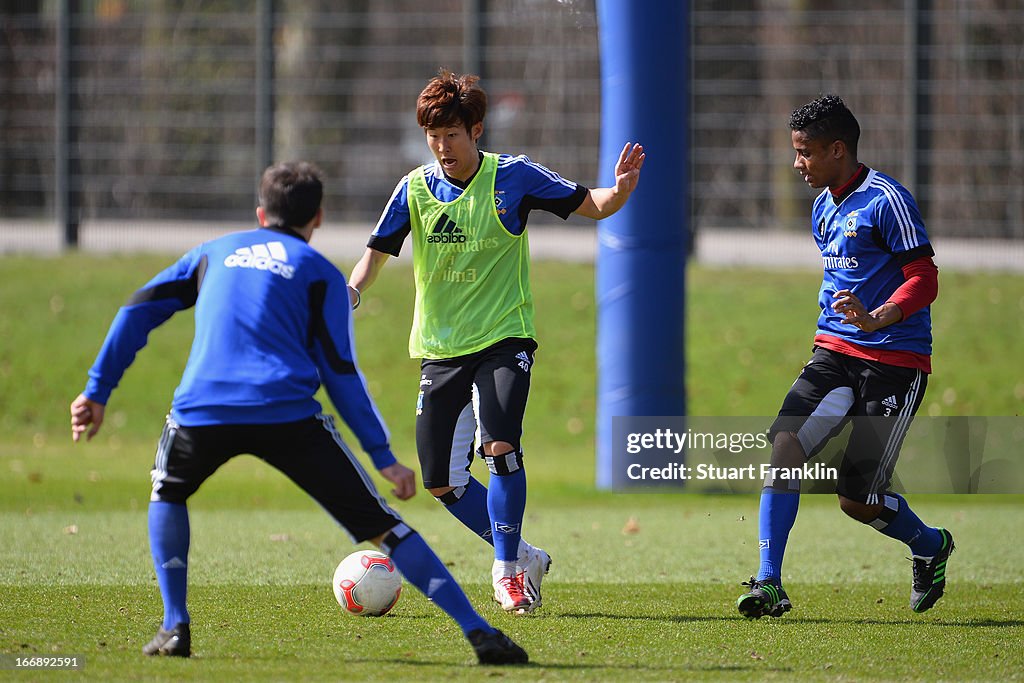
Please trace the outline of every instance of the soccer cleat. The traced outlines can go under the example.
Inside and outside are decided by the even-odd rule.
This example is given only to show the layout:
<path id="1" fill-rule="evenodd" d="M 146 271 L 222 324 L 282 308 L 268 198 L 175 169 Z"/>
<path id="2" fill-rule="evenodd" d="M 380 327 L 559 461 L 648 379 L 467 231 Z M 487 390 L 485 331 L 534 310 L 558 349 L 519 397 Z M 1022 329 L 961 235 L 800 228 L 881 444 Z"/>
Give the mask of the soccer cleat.
<path id="1" fill-rule="evenodd" d="M 519 571 L 517 575 L 527 595 L 532 600 L 528 611 L 532 612 L 541 606 L 541 583 L 545 575 L 549 572 L 551 564 L 551 558 L 548 553 L 541 549 L 531 546 L 518 566 Z"/>
<path id="2" fill-rule="evenodd" d="M 786 593 L 779 582 L 768 579 L 760 580 L 751 577 L 750 582 L 744 582 L 740 585 L 750 586 L 751 590 L 738 598 L 737 603 L 737 608 L 742 615 L 750 619 L 758 619 L 763 616 L 780 617 L 793 608 Z"/>
<path id="3" fill-rule="evenodd" d="M 935 556 L 929 558 L 914 556 L 912 560 L 913 564 L 913 579 L 910 604 L 914 612 L 924 612 L 931 608 L 943 594 L 946 581 L 945 571 L 948 558 L 955 548 L 952 536 L 946 529 L 938 528 L 943 541 L 941 548 Z"/>
<path id="4" fill-rule="evenodd" d="M 531 599 L 526 593 L 522 583 L 518 576 L 507 576 L 498 578 L 494 583 L 494 600 L 499 603 L 503 610 L 517 614 L 525 614 L 532 609 Z"/>
<path id="5" fill-rule="evenodd" d="M 476 629 L 466 635 L 476 654 L 480 664 L 504 665 L 511 664 L 528 664 L 528 654 L 517 644 L 499 630 L 489 633 L 481 629 Z"/>
<path id="6" fill-rule="evenodd" d="M 190 657 L 191 653 L 190 642 L 190 623 L 181 622 L 169 630 L 160 627 L 156 635 L 142 650 L 143 654 L 150 656 L 161 655 L 165 656 Z"/>

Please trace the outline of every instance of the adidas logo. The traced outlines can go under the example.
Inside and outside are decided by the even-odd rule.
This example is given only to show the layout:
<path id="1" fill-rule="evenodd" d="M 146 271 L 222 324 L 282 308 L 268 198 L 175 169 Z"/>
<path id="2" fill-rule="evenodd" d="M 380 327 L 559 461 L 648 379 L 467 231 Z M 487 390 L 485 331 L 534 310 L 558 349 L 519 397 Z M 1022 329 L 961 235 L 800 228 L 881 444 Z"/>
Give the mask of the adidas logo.
<path id="1" fill-rule="evenodd" d="M 186 563 L 179 557 L 175 556 L 160 566 L 164 569 L 183 569 L 187 567 Z"/>
<path id="2" fill-rule="evenodd" d="M 230 268 L 235 267 L 269 271 L 290 280 L 295 274 L 295 266 L 288 264 L 288 255 L 283 243 L 279 241 L 264 243 L 236 249 L 234 254 L 227 256 L 224 261 L 224 265 Z"/>
<path id="3" fill-rule="evenodd" d="M 462 229 L 458 227 L 454 221 L 445 213 L 440 216 L 431 232 L 427 237 L 427 243 L 462 243 L 466 242 L 467 238 Z"/>
<path id="4" fill-rule="evenodd" d="M 529 372 L 532 361 L 527 352 L 521 350 L 515 357 L 518 362 L 518 366 L 525 372 Z"/>
<path id="5" fill-rule="evenodd" d="M 896 397 L 893 395 L 882 400 L 882 405 L 891 409 L 896 410 L 899 406 Z"/>
<path id="6" fill-rule="evenodd" d="M 430 579 L 426 593 L 427 598 L 431 600 L 437 592 L 443 589 L 447 582 L 447 579 L 434 577 Z"/>

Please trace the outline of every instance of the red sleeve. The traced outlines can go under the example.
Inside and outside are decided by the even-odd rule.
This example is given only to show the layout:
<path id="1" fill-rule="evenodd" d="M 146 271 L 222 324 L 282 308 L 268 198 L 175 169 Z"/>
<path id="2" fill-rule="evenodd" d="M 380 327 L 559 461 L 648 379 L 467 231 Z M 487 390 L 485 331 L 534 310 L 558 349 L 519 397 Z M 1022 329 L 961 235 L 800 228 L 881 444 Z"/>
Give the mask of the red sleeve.
<path id="1" fill-rule="evenodd" d="M 904 319 L 927 306 L 936 299 L 938 289 L 937 268 L 930 257 L 923 257 L 905 264 L 902 268 L 906 280 L 892 295 L 887 301 L 895 304 L 901 309 Z"/>

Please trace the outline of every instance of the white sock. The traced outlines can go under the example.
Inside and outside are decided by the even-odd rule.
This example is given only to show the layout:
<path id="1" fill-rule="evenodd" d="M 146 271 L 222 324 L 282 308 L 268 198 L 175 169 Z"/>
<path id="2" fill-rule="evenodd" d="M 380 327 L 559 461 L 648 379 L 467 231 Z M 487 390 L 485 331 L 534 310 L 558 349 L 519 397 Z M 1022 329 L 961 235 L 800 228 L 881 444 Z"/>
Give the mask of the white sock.
<path id="1" fill-rule="evenodd" d="M 516 561 L 502 561 L 496 559 L 492 566 L 492 579 L 496 581 L 504 577 L 516 576 Z"/>

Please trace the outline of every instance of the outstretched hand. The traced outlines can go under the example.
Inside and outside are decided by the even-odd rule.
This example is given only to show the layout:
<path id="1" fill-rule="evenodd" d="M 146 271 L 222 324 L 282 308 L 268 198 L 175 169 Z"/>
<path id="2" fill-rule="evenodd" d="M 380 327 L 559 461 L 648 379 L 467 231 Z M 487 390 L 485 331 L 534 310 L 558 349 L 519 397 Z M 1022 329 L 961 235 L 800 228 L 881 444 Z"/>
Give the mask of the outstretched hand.
<path id="1" fill-rule="evenodd" d="M 104 419 L 105 406 L 88 398 L 84 394 L 80 394 L 70 405 L 72 436 L 74 442 L 78 442 L 82 434 L 86 433 L 86 439 L 91 440 L 99 430 Z"/>
<path id="2" fill-rule="evenodd" d="M 401 500 L 406 500 L 414 496 L 416 491 L 415 474 L 411 469 L 397 462 L 379 470 L 382 476 L 395 485 L 391 493 Z"/>
<path id="3" fill-rule="evenodd" d="M 605 219 L 619 211 L 637 186 L 641 169 L 645 159 L 645 153 L 642 145 L 627 142 L 621 152 L 615 166 L 615 186 L 590 189 L 583 201 L 575 211 L 576 214 L 597 220 Z"/>
<path id="4" fill-rule="evenodd" d="M 639 178 L 640 172 L 646 156 L 642 145 L 638 143 L 634 144 L 627 142 L 621 152 L 615 168 L 615 190 L 628 196 L 636 188 Z"/>

